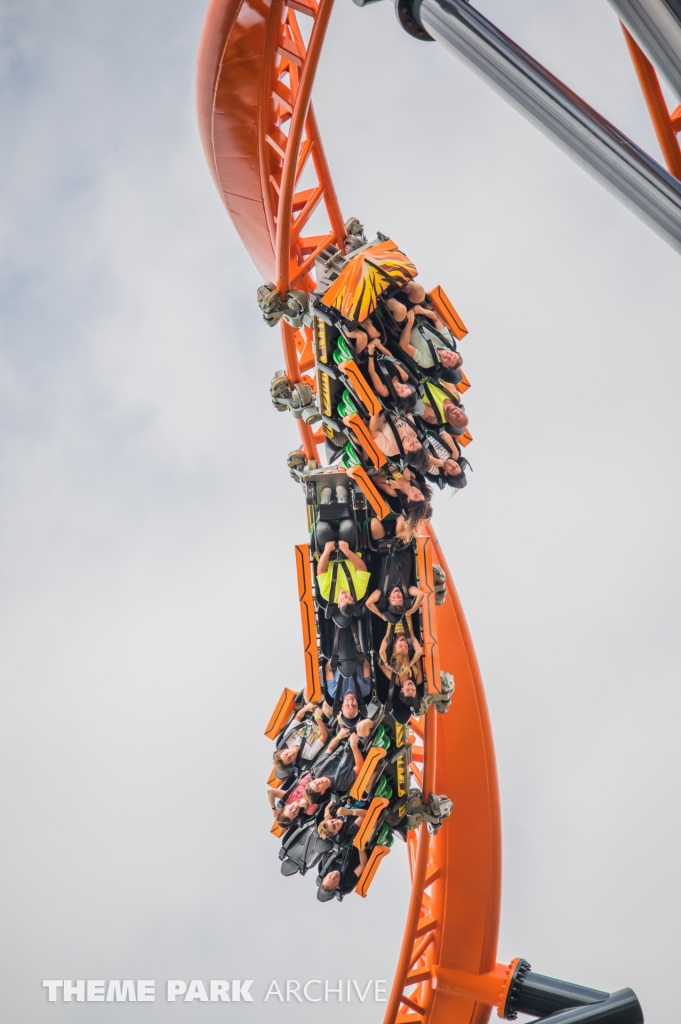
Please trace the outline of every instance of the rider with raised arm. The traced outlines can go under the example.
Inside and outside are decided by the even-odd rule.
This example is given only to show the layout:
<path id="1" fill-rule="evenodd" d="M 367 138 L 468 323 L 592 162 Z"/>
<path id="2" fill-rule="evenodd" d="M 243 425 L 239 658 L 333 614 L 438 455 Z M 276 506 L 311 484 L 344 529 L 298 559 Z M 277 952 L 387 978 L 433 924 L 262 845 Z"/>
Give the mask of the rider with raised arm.
<path id="1" fill-rule="evenodd" d="M 320 708 L 311 703 L 306 703 L 296 714 L 285 730 L 278 749 L 273 753 L 274 770 L 286 773 L 286 769 L 292 769 L 295 764 L 300 768 L 307 766 L 323 748 L 328 738 L 328 729 Z"/>
<path id="2" fill-rule="evenodd" d="M 463 405 L 457 393 L 432 382 L 426 382 L 424 386 L 425 390 L 422 412 L 418 414 L 425 423 L 431 426 L 444 427 L 446 432 L 458 436 L 464 434 L 469 421 Z"/>
<path id="3" fill-rule="evenodd" d="M 323 819 L 318 826 L 318 833 L 322 839 L 333 838 L 336 844 L 342 846 L 351 844 L 358 827 L 367 812 L 367 808 L 355 806 L 353 801 L 346 801 L 344 805 L 339 807 L 337 803 L 330 801 L 326 806 Z"/>
<path id="4" fill-rule="evenodd" d="M 414 569 L 414 553 L 410 542 L 411 538 L 404 517 L 398 516 L 393 519 L 389 517 L 382 521 L 372 517 L 370 524 L 371 537 L 376 541 L 382 556 L 378 576 L 378 586 L 367 598 L 366 605 L 373 613 L 387 622 L 397 624 L 406 613 L 413 614 L 420 608 L 426 594 L 411 582 Z"/>
<path id="5" fill-rule="evenodd" d="M 354 671 L 350 676 L 343 673 L 344 665 L 342 661 L 334 670 L 327 660 L 325 667 L 325 680 L 327 693 L 335 703 L 342 704 L 348 693 L 352 693 L 363 701 L 371 694 L 371 671 L 368 659 L 362 658 L 361 668 L 357 662 Z"/>
<path id="6" fill-rule="evenodd" d="M 456 349 L 454 340 L 435 312 L 422 305 L 416 305 L 407 310 L 405 306 L 396 299 L 392 299 L 387 302 L 397 326 L 403 326 L 398 343 L 401 350 L 420 368 L 424 370 L 434 369 L 439 371 L 442 366 L 448 371 L 454 371 L 451 375 L 452 382 L 457 383 L 461 378 L 460 369 L 463 362 L 461 355 Z"/>
<path id="7" fill-rule="evenodd" d="M 432 494 L 430 487 L 424 483 L 414 484 L 415 477 L 407 466 L 400 474 L 382 472 L 373 476 L 373 482 L 390 498 L 397 499 L 401 510 L 404 523 L 404 540 L 409 541 L 414 537 L 421 522 L 430 519 L 432 512 L 430 501 Z"/>
<path id="8" fill-rule="evenodd" d="M 347 737 L 350 733 L 357 732 L 361 738 L 367 737 L 373 729 L 373 721 L 360 711 L 360 702 L 355 691 L 349 690 L 346 694 L 340 707 L 337 719 L 338 733 L 331 741 L 327 749 L 326 754 L 332 753 L 339 745 L 342 739 Z M 328 705 L 324 705 L 324 712 L 331 717 L 333 711 Z"/>
<path id="9" fill-rule="evenodd" d="M 341 795 L 347 794 L 364 764 L 364 756 L 360 748 L 360 743 L 362 736 L 361 725 L 368 723 L 367 735 L 374 724 L 368 719 L 364 719 L 356 731 L 351 733 L 345 728 L 339 729 L 339 740 L 341 747 L 336 751 L 331 752 L 316 765 L 307 781 L 303 792 L 310 802 L 319 803 L 321 797 L 332 792 Z"/>
<path id="10" fill-rule="evenodd" d="M 411 380 L 409 374 L 403 365 L 391 355 L 376 356 L 376 350 L 380 344 L 375 341 L 371 341 L 368 346 L 368 371 L 374 389 L 381 399 L 391 402 L 396 410 L 403 413 L 414 413 L 419 416 L 423 409 L 423 403 L 418 393 L 417 387 Z M 380 352 L 386 351 L 381 347 Z"/>
<path id="11" fill-rule="evenodd" d="M 421 667 L 423 648 L 411 630 L 410 616 L 396 626 L 390 626 L 382 642 L 379 655 L 379 667 L 385 678 L 383 685 L 378 685 L 378 698 L 401 724 L 405 724 L 420 705 L 423 694 L 423 675 Z M 404 628 L 403 622 L 407 623 L 409 634 Z"/>
<path id="12" fill-rule="evenodd" d="M 321 860 L 317 880 L 317 899 L 321 902 L 326 902 L 336 898 L 342 898 L 354 890 L 368 862 L 368 855 L 365 850 L 358 850 L 351 844 L 338 851 L 333 851 Z"/>
<path id="13" fill-rule="evenodd" d="M 324 601 L 337 606 L 342 615 L 351 618 L 357 604 L 363 601 L 370 579 L 370 574 L 363 559 L 354 552 L 346 540 L 328 540 L 324 545 L 316 570 L 319 594 Z M 331 561 L 331 557 L 337 547 L 343 557 Z M 319 536 L 319 527 L 327 524 L 319 524 L 317 532 Z"/>

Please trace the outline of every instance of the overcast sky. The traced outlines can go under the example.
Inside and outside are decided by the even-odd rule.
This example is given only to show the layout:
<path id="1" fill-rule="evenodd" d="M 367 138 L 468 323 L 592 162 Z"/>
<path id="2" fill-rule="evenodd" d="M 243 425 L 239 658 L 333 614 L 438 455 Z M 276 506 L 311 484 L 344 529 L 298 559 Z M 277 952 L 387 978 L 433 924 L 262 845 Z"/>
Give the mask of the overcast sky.
<path id="1" fill-rule="evenodd" d="M 281 687 L 303 685 L 293 546 L 305 537 L 304 506 L 284 464 L 297 436 L 293 423 L 271 409 L 267 384 L 282 361 L 276 333 L 263 326 L 254 299 L 259 278 L 224 212 L 204 163 L 195 123 L 192 77 L 205 0 L 2 1 L 0 8 L 1 117 L 0 588 L 3 939 L 0 1002 L 11 1024 L 207 1022 L 227 1017 L 276 1024 L 317 1018 L 315 1006 L 168 1004 L 47 1004 L 44 978 L 255 979 L 259 996 L 272 978 L 391 979 L 406 910 L 408 879 L 403 847 L 384 861 L 368 899 L 320 906 L 311 879 L 281 878 L 264 788 L 272 748 L 261 734 Z M 651 1022 L 666 1020 L 677 999 L 679 892 L 680 371 L 679 257 L 445 50 L 408 39 L 386 2 L 364 10 L 338 0 L 314 94 L 318 117 L 343 211 L 394 237 L 416 263 L 426 286 L 442 283 L 471 331 L 464 345 L 474 473 L 467 491 L 439 500 L 434 521 L 459 587 L 485 680 L 497 749 L 504 827 L 504 895 L 499 960 L 525 956 L 537 971 L 606 990 L 633 986 Z M 485 0 L 482 10 L 639 143 L 659 155 L 616 18 L 605 0 Z M 367 1002 L 355 1019 L 379 1022 L 383 1008 Z M 348 1007 L 327 1005 L 331 1019 L 348 1021 Z"/>

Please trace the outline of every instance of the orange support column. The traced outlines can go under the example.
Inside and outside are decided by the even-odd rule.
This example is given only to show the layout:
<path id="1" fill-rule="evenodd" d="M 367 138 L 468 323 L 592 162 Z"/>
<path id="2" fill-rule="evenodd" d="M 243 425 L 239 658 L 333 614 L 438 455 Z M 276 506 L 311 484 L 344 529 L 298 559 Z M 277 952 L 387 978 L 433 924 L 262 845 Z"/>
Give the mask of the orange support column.
<path id="1" fill-rule="evenodd" d="M 501 1015 L 505 1006 L 514 971 L 519 961 L 518 957 L 508 965 L 497 964 L 491 972 L 479 975 L 438 966 L 434 970 L 434 986 L 438 992 L 471 999 L 471 1001 L 481 1002 L 491 1007 L 496 1007 Z"/>

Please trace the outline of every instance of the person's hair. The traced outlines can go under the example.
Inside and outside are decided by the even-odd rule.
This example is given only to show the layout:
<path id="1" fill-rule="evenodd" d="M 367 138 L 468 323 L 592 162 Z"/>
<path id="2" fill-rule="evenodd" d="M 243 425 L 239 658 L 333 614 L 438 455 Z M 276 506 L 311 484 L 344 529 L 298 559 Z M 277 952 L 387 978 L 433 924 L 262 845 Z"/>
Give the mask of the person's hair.
<path id="1" fill-rule="evenodd" d="M 321 794 L 318 793 L 313 790 L 309 782 L 305 787 L 304 794 L 311 803 L 316 803 L 319 799 Z"/>
<path id="2" fill-rule="evenodd" d="M 402 704 L 408 707 L 413 710 L 418 707 L 420 703 L 420 699 L 417 693 L 414 697 L 405 697 L 400 692 L 400 700 Z"/>
<path id="3" fill-rule="evenodd" d="M 333 834 L 328 831 L 328 827 L 329 823 L 327 819 L 324 819 L 318 826 L 318 833 L 320 838 L 326 840 Z"/>
<path id="4" fill-rule="evenodd" d="M 355 601 L 352 597 L 341 607 L 339 604 L 338 609 L 340 613 L 347 618 L 352 618 L 354 614 L 355 608 Z"/>
<path id="5" fill-rule="evenodd" d="M 275 811 L 275 820 L 280 827 L 287 827 L 291 825 L 297 816 L 291 817 L 286 813 L 287 808 L 283 807 Z"/>
<path id="6" fill-rule="evenodd" d="M 405 523 L 406 540 L 412 540 L 420 523 L 430 519 L 433 511 L 429 501 L 425 499 L 418 501 L 404 501 L 402 504 Z M 424 488 L 422 484 L 419 488 L 423 492 Z"/>
<path id="7" fill-rule="evenodd" d="M 405 612 L 405 606 L 404 601 L 398 604 L 388 601 L 387 604 L 387 610 L 396 615 L 403 615 Z"/>
<path id="8" fill-rule="evenodd" d="M 418 396 L 413 386 L 414 385 L 408 385 L 410 388 L 410 394 L 406 397 L 402 397 L 395 392 L 396 397 L 395 400 L 401 410 L 408 413 L 413 412 L 416 407 L 418 400 Z"/>
<path id="9" fill-rule="evenodd" d="M 330 888 L 326 887 L 323 882 L 320 882 L 319 887 L 318 887 L 322 892 L 327 893 L 331 893 L 335 892 L 338 887 Z"/>
<path id="10" fill-rule="evenodd" d="M 289 766 L 285 764 L 282 758 L 282 751 L 278 750 L 273 753 L 273 761 L 275 769 L 283 769 Z"/>
<path id="11" fill-rule="evenodd" d="M 406 453 L 406 460 L 409 466 L 424 474 L 427 473 L 430 465 L 430 455 L 422 445 L 420 448 Z"/>
<path id="12" fill-rule="evenodd" d="M 396 652 L 394 649 L 395 638 L 392 642 L 393 651 L 392 649 L 389 660 L 389 666 L 396 674 L 401 675 L 408 671 L 409 663 L 411 659 L 409 649 L 405 652 Z"/>
<path id="13" fill-rule="evenodd" d="M 467 480 L 464 470 L 460 474 L 453 476 L 445 474 L 443 478 L 446 485 L 455 489 L 462 489 L 467 486 Z"/>

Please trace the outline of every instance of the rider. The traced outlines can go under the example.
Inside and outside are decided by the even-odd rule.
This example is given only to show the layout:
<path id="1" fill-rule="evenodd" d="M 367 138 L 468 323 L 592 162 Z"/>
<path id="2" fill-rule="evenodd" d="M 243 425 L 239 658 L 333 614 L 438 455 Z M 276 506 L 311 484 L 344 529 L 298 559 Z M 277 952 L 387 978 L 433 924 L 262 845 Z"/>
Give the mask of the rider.
<path id="1" fill-rule="evenodd" d="M 423 411 L 419 414 L 424 422 L 432 426 L 443 426 L 456 436 L 464 433 L 469 422 L 468 417 L 458 395 L 444 387 L 429 381 L 424 383 L 425 392 L 423 401 L 424 405 Z"/>
<path id="2" fill-rule="evenodd" d="M 326 744 L 328 737 L 328 730 L 320 708 L 311 703 L 307 703 L 297 713 L 285 731 L 273 756 L 275 770 L 284 774 L 295 764 L 302 767 L 310 763 Z"/>
<path id="3" fill-rule="evenodd" d="M 319 798 L 328 793 L 344 794 L 349 791 L 364 764 L 364 757 L 360 748 L 360 734 L 359 730 L 351 733 L 346 729 L 338 730 L 341 741 L 349 738 L 349 743 L 342 746 L 339 750 L 324 757 L 313 769 L 311 775 L 307 777 L 303 792 L 310 803 L 319 803 Z M 368 730 L 370 733 L 372 724 L 369 719 L 364 719 L 370 726 Z"/>
<path id="4" fill-rule="evenodd" d="M 366 564 L 351 548 L 347 540 L 327 540 L 324 545 L 316 570 L 319 594 L 322 599 L 332 605 L 336 605 L 342 615 L 349 619 L 353 616 L 356 605 L 364 600 L 370 577 Z M 343 557 L 331 560 L 331 556 L 337 547 Z M 328 524 L 319 523 L 317 529 L 318 538 L 321 526 Z"/>
<path id="5" fill-rule="evenodd" d="M 357 663 L 353 673 L 346 676 L 343 671 L 345 667 L 344 662 L 339 662 L 339 666 L 333 669 L 327 660 L 325 667 L 326 690 L 335 703 L 342 704 L 348 693 L 352 693 L 363 700 L 371 693 L 371 672 L 368 659 L 363 658 L 361 671 Z"/>
<path id="6" fill-rule="evenodd" d="M 400 474 L 396 475 L 392 473 L 388 474 L 383 471 L 373 476 L 373 482 L 386 494 L 391 498 L 398 500 L 405 526 L 404 540 L 409 541 L 414 537 L 421 522 L 430 519 L 432 512 L 430 501 L 432 494 L 430 487 L 424 483 L 414 484 L 414 476 L 408 467 Z"/>
<path id="7" fill-rule="evenodd" d="M 353 891 L 363 872 L 369 857 L 364 850 L 357 850 L 354 846 L 342 847 L 339 851 L 333 850 L 320 861 L 317 883 L 318 887 L 317 898 L 320 902 L 325 902 L 335 898 L 341 899 Z"/>
<path id="8" fill-rule="evenodd" d="M 342 676 L 351 677 L 357 673 L 358 658 L 369 651 L 358 620 L 361 616 L 363 603 L 370 579 L 370 574 L 363 559 L 353 551 L 347 540 L 326 540 L 317 568 L 317 586 L 319 603 L 324 610 L 320 628 L 330 619 L 331 634 L 326 634 L 326 655 L 334 672 L 338 668 Z M 318 535 L 321 526 L 329 525 L 323 522 L 318 524 L 317 531 Z M 354 524 L 349 520 L 340 520 L 351 524 L 354 532 Z"/>
<path id="9" fill-rule="evenodd" d="M 403 622 L 395 626 L 390 626 L 382 642 L 379 657 L 379 666 L 387 681 L 377 686 L 378 698 L 398 722 L 405 724 L 420 706 L 423 695 L 423 675 L 420 662 L 424 650 L 412 632 L 409 637 L 404 628 Z"/>
<path id="10" fill-rule="evenodd" d="M 407 310 L 404 305 L 394 300 L 387 300 L 396 321 L 404 323 L 399 341 L 399 348 L 421 368 L 425 370 L 442 367 L 450 371 L 459 371 L 463 361 L 459 352 L 455 350 L 455 343 L 445 326 L 433 311 L 421 305 L 417 305 Z M 458 382 L 461 378 L 461 374 L 453 373 L 452 378 L 453 382 Z M 402 314 L 401 318 L 396 315 L 397 310 Z"/>
<path id="11" fill-rule="evenodd" d="M 421 415 L 423 411 L 423 402 L 420 398 L 416 384 L 411 380 L 409 374 L 401 362 L 389 355 L 376 356 L 376 349 L 379 342 L 371 341 L 368 346 L 368 371 L 375 391 L 384 401 L 391 399 L 395 409 L 400 412 Z"/>
<path id="12" fill-rule="evenodd" d="M 375 614 L 386 621 L 395 624 L 407 613 L 414 614 L 420 607 L 425 597 L 425 593 L 411 583 L 414 563 L 414 553 L 408 538 L 408 530 L 403 516 L 389 517 L 382 521 L 375 518 L 371 519 L 370 528 L 372 537 L 377 543 L 382 555 L 378 578 L 380 586 L 370 594 L 366 601 L 366 606 Z"/>

